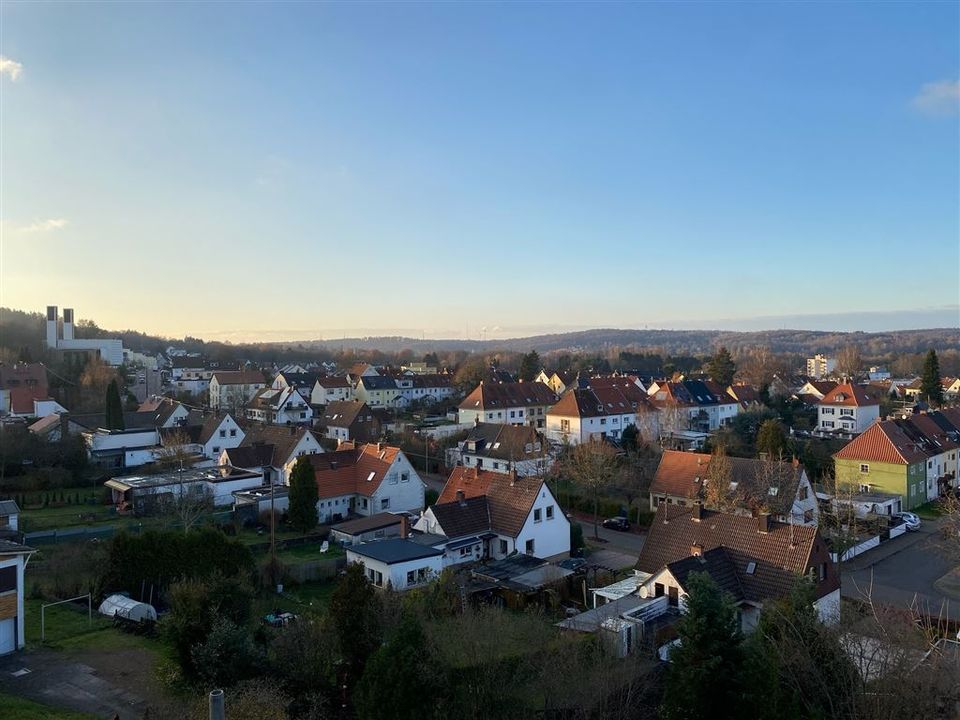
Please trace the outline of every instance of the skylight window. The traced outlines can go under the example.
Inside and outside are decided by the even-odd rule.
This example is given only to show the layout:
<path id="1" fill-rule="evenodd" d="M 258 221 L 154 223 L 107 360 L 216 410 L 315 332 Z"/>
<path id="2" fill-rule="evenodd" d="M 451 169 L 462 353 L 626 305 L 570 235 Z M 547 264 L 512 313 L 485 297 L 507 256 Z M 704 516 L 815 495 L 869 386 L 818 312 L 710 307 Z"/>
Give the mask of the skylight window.
<path id="1" fill-rule="evenodd" d="M 501 443 L 498 441 L 493 444 L 493 449 L 497 449 L 499 448 Z"/>
<path id="2" fill-rule="evenodd" d="M 778 487 L 770 487 L 767 493 L 771 496 L 777 496 L 779 489 Z"/>
<path id="3" fill-rule="evenodd" d="M 373 480 L 375 476 L 375 471 L 371 471 L 368 476 L 367 478 L 367 482 L 369 482 Z"/>
<path id="4" fill-rule="evenodd" d="M 750 561 L 752 562 L 748 562 L 746 569 L 746 574 L 751 575 L 755 574 L 756 566 L 756 562 Z"/>

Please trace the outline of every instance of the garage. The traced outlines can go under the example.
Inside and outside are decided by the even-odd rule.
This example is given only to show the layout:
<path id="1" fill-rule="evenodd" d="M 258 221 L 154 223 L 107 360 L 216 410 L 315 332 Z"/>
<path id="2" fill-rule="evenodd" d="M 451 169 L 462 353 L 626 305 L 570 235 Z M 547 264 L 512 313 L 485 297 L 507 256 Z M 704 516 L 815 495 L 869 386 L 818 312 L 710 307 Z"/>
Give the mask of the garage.
<path id="1" fill-rule="evenodd" d="M 0 655 L 11 653 L 16 649 L 16 618 L 8 618 L 10 619 L 0 620 Z"/>

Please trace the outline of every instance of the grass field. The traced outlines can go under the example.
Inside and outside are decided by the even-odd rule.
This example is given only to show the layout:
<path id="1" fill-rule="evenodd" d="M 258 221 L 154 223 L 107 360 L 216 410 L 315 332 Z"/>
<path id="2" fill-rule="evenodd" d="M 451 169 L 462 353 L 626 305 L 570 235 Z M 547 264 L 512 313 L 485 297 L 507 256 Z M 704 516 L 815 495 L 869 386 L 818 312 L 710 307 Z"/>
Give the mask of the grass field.
<path id="1" fill-rule="evenodd" d="M 277 555 L 280 560 L 286 564 L 296 564 L 302 562 L 309 562 L 317 560 L 336 558 L 344 556 L 345 552 L 339 544 L 331 543 L 328 547 L 327 553 L 321 552 L 322 543 L 312 543 L 278 550 Z"/>
<path id="2" fill-rule="evenodd" d="M 939 501 L 932 501 L 918 507 L 912 511 L 924 520 L 935 520 L 943 514 L 943 511 Z"/>
<path id="3" fill-rule="evenodd" d="M 90 714 L 68 711 L 41 704 L 16 696 L 0 693 L 0 717 L 19 720 L 94 720 L 96 716 Z"/>
<path id="4" fill-rule="evenodd" d="M 286 588 L 282 595 L 267 591 L 263 592 L 255 599 L 253 613 L 257 621 L 264 615 L 278 609 L 296 614 L 324 614 L 327 609 L 336 586 L 335 581 L 307 583 L 294 587 Z"/>
<path id="5" fill-rule="evenodd" d="M 112 620 L 98 614 L 96 605 L 93 606 L 92 620 L 88 617 L 87 606 L 71 603 L 47 608 L 45 612 L 45 646 L 60 650 L 83 649 L 110 651 L 137 647 L 155 651 L 162 650 L 162 644 L 157 640 L 124 632 L 113 626 Z M 41 607 L 46 600 L 27 599 L 25 603 L 25 639 L 28 645 L 41 645 Z"/>

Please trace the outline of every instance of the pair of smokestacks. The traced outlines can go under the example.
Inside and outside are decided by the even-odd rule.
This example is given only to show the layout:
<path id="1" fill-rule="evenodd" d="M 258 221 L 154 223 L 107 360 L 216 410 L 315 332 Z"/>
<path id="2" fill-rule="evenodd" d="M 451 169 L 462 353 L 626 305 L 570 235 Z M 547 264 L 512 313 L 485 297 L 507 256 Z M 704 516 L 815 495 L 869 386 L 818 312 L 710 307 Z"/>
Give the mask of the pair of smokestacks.
<path id="1" fill-rule="evenodd" d="M 58 310 L 57 306 L 47 306 L 47 328 L 46 335 L 47 347 L 56 349 L 59 340 L 74 340 L 74 310 L 71 308 L 64 308 L 63 313 L 62 337 L 58 330 Z"/>

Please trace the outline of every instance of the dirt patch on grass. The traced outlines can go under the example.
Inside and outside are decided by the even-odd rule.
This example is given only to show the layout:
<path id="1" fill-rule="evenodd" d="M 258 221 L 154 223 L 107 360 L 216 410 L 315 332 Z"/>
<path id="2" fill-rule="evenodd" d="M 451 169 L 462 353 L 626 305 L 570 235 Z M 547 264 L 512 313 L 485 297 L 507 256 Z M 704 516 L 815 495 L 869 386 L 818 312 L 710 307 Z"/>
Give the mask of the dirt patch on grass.
<path id="1" fill-rule="evenodd" d="M 185 710 L 183 700 L 170 692 L 158 679 L 155 668 L 159 658 L 158 654 L 143 648 L 133 647 L 118 649 L 80 649 L 67 651 L 70 658 L 93 668 L 99 676 L 118 687 L 142 698 L 152 710 Z"/>

